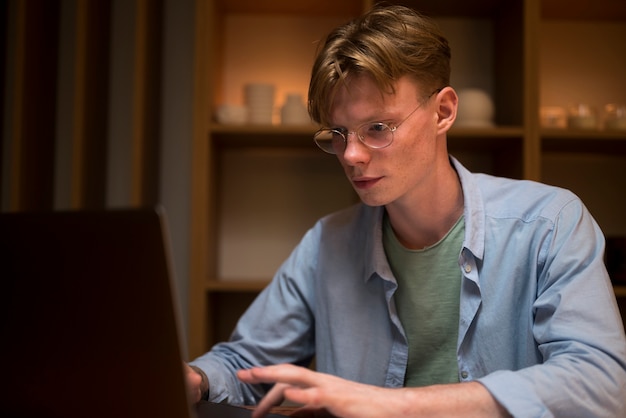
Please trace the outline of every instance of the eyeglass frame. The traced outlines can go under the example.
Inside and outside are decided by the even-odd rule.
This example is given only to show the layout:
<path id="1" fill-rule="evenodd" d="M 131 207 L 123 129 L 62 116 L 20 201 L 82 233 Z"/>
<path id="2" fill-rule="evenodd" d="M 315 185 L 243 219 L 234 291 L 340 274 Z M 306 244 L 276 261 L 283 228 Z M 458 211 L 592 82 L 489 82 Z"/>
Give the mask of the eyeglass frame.
<path id="1" fill-rule="evenodd" d="M 350 134 L 355 134 L 358 140 L 364 145 L 370 149 L 383 149 L 393 144 L 395 131 L 419 109 L 425 103 L 434 95 L 442 91 L 444 87 L 435 90 L 422 101 L 403 119 L 399 123 L 390 125 L 386 123 L 373 121 L 371 122 L 367 122 L 361 125 L 354 131 L 343 131 L 339 128 L 322 128 L 315 132 L 313 139 L 318 148 L 327 153 L 335 156 L 337 153 L 323 147 L 317 142 L 317 138 L 321 133 L 326 132 L 333 134 L 335 133 L 340 135 L 343 139 L 344 150 L 347 148 L 348 138 Z M 377 125 L 387 127 L 391 135 L 390 141 L 386 144 L 382 146 L 373 146 L 365 142 L 365 136 L 358 133 L 364 126 Z"/>

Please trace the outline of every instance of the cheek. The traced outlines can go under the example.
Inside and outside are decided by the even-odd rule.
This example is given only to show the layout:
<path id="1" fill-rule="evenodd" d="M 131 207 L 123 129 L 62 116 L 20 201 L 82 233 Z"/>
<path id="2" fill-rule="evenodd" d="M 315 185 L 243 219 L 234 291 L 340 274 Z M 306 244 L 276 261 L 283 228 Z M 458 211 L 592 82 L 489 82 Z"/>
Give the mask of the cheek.
<path id="1" fill-rule="evenodd" d="M 397 166 L 412 165 L 424 161 L 432 151 L 430 148 L 427 137 L 421 136 L 414 136 L 416 137 L 408 138 L 401 142 L 399 141 L 393 151 L 393 158 L 389 159 L 398 162 Z"/>
<path id="2" fill-rule="evenodd" d="M 396 176 L 404 182 L 413 182 L 414 179 L 420 178 L 433 168 L 437 153 L 435 145 L 436 141 L 427 136 L 419 136 L 398 145 L 394 151 L 393 155 L 389 155 L 387 159 L 388 167 L 393 167 L 392 169 Z"/>

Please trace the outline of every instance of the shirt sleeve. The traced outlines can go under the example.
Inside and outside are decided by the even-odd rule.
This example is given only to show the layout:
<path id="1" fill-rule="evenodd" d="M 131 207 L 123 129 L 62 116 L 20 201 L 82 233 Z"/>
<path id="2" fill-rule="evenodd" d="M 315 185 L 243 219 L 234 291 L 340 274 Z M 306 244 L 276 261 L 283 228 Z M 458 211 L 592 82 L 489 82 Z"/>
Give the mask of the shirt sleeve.
<path id="1" fill-rule="evenodd" d="M 232 404 L 255 404 L 271 388 L 266 385 L 249 385 L 241 383 L 236 376 L 237 370 L 258 366 L 286 363 L 308 366 L 314 356 L 314 319 L 311 307 L 314 301 L 312 280 L 316 264 L 319 232 L 317 228 L 312 228 L 279 269 L 271 282 L 258 296 L 239 320 L 229 341 L 217 344 L 208 352 L 189 363 L 202 369 L 208 377 L 209 385 L 209 400 L 216 402 L 226 401 Z"/>
<path id="2" fill-rule="evenodd" d="M 543 264 L 539 271 L 537 297 L 533 306 L 533 334 L 544 363 L 514 371 L 497 371 L 478 379 L 513 416 L 536 417 L 573 417 L 626 416 L 626 340 L 623 326 L 610 280 L 603 262 L 604 240 L 601 231 L 584 206 L 577 198 L 563 207 L 557 218 L 550 238 L 543 243 Z"/>

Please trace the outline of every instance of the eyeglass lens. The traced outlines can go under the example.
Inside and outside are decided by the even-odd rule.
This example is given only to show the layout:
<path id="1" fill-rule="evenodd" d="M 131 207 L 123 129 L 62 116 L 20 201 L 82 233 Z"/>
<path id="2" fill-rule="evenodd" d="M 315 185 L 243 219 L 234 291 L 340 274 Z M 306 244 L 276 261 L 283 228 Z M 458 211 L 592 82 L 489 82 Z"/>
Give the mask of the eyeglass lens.
<path id="1" fill-rule="evenodd" d="M 362 143 L 371 148 L 383 148 L 389 145 L 393 139 L 392 130 L 387 124 L 377 122 L 363 125 L 357 129 L 356 134 L 358 138 Z M 337 129 L 325 129 L 317 132 L 314 138 L 317 145 L 323 150 L 330 153 L 342 152 L 346 146 L 348 132 L 343 132 Z"/>

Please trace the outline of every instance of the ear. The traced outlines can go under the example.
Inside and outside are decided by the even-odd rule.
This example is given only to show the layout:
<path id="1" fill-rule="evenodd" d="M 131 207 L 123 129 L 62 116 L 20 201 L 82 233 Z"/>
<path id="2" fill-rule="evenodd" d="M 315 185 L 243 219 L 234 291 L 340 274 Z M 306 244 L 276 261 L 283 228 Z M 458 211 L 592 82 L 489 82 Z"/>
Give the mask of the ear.
<path id="1" fill-rule="evenodd" d="M 454 89 L 448 86 L 444 88 L 438 93 L 436 98 L 438 121 L 437 120 L 438 128 L 438 134 L 446 133 L 451 127 L 456 119 L 458 102 L 458 97 Z"/>

